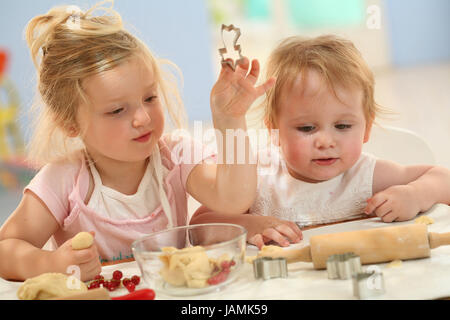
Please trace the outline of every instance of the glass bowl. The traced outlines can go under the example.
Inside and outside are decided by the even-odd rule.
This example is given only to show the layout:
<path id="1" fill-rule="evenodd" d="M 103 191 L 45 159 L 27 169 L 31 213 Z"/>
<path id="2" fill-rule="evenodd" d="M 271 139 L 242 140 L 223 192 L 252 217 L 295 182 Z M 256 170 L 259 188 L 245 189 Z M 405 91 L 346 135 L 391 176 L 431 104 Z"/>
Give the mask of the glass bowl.
<path id="1" fill-rule="evenodd" d="M 235 279 L 244 264 L 246 245 L 246 229 L 239 225 L 223 223 L 211 223 L 177 227 L 153 233 L 136 240 L 131 244 L 134 257 L 137 262 L 144 280 L 149 287 L 157 291 L 170 295 L 185 296 L 201 294 L 221 289 Z"/>

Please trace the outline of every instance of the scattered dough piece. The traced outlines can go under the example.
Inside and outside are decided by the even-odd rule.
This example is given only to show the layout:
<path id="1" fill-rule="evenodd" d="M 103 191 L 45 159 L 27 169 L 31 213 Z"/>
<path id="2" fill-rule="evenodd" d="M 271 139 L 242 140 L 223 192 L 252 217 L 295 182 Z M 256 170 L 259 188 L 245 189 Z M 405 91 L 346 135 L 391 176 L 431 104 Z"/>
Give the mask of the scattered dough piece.
<path id="1" fill-rule="evenodd" d="M 87 232 L 79 232 L 72 240 L 71 245 L 72 243 L 72 248 L 75 250 L 79 250 L 89 248 L 92 244 L 94 239 L 91 233 Z"/>
<path id="2" fill-rule="evenodd" d="M 392 263 L 391 261 L 387 267 L 390 268 L 401 267 L 402 265 L 402 260 L 393 260 Z"/>
<path id="3" fill-rule="evenodd" d="M 75 284 L 67 275 L 60 273 L 45 273 L 36 277 L 27 279 L 18 290 L 17 293 L 18 298 L 24 300 L 42 300 L 51 298 L 68 296 L 85 292 L 88 290 L 86 285 L 81 281 L 74 279 L 77 282 Z"/>
<path id="4" fill-rule="evenodd" d="M 427 225 L 435 223 L 434 222 L 434 220 L 430 217 L 423 215 L 425 216 L 420 216 L 420 217 L 415 219 L 414 222 L 418 224 L 423 224 Z"/>

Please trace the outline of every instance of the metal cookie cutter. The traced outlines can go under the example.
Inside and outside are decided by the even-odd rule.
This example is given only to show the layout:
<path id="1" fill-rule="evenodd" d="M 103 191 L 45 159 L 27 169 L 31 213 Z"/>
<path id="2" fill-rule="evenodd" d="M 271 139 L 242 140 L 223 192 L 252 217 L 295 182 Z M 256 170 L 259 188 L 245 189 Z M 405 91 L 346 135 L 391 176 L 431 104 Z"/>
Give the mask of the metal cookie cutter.
<path id="1" fill-rule="evenodd" d="M 238 64 L 244 60 L 244 58 L 241 54 L 241 46 L 237 44 L 238 38 L 240 37 L 241 33 L 239 28 L 237 28 L 232 24 L 228 26 L 222 24 L 221 29 L 222 42 L 224 46 L 224 47 L 219 49 L 219 53 L 220 53 L 222 59 L 221 61 L 222 65 L 226 64 L 231 67 L 232 70 L 234 71 L 237 64 Z M 239 58 L 234 64 L 232 61 L 224 59 L 224 54 L 228 53 L 227 52 L 227 48 L 224 39 L 223 34 L 224 30 L 227 31 L 233 31 L 235 32 L 235 36 L 233 42 L 233 46 L 234 50 L 238 52 L 239 56 Z"/>
<path id="2" fill-rule="evenodd" d="M 360 258 L 357 254 L 351 253 L 337 254 L 329 256 L 327 260 L 327 264 L 328 278 L 331 279 L 349 279 L 355 274 L 361 271 L 361 265 Z"/>
<path id="3" fill-rule="evenodd" d="M 385 290 L 384 281 L 382 272 L 378 272 L 375 270 L 371 272 L 359 272 L 353 276 L 353 295 L 359 299 L 366 299 L 384 294 Z"/>
<path id="4" fill-rule="evenodd" d="M 286 278 L 288 274 L 287 267 L 287 260 L 284 258 L 280 258 L 262 257 L 254 260 L 253 265 L 254 274 L 256 279 L 261 278 L 265 280 L 273 278 Z"/>

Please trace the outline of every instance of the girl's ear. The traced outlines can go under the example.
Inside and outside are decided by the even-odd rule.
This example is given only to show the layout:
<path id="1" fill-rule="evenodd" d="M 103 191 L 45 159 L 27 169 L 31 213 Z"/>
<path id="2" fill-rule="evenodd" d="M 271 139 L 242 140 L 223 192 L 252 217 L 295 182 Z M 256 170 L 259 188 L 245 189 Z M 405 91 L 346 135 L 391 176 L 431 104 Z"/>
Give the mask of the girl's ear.
<path id="1" fill-rule="evenodd" d="M 66 130 L 67 135 L 71 138 L 74 138 L 78 136 L 79 134 L 79 129 L 74 126 L 72 126 L 67 129 Z"/>
<path id="2" fill-rule="evenodd" d="M 365 131 L 363 143 L 364 143 L 368 142 L 370 137 L 373 121 L 369 121 L 371 122 L 367 122 Z"/>

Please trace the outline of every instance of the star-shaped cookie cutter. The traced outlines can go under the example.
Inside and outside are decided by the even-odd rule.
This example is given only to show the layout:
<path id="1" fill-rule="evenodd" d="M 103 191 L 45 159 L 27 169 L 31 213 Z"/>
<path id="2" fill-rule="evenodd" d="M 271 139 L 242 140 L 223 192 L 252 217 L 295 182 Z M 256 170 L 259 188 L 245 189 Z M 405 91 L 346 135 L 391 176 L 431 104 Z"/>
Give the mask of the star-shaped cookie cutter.
<path id="1" fill-rule="evenodd" d="M 241 46 L 237 44 L 237 42 L 241 34 L 240 29 L 235 27 L 233 24 L 229 25 L 222 24 L 221 29 L 221 34 L 223 46 L 223 48 L 219 48 L 219 52 L 222 59 L 221 61 L 222 65 L 226 64 L 227 65 L 234 71 L 236 66 L 240 63 L 244 61 L 244 57 L 241 54 Z M 224 40 L 223 33 L 224 35 L 224 30 L 227 31 L 233 31 L 235 32 L 235 36 L 233 40 L 233 46 L 234 50 L 238 52 L 239 56 L 239 59 L 234 63 L 233 61 L 227 60 L 224 58 L 224 54 L 228 53 L 227 52 L 227 48 Z"/>

